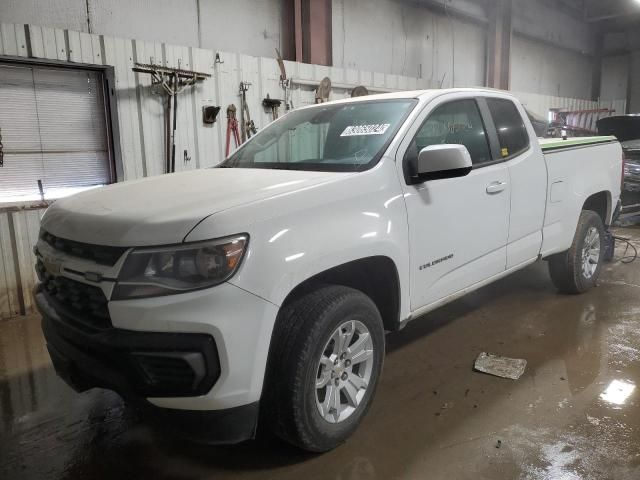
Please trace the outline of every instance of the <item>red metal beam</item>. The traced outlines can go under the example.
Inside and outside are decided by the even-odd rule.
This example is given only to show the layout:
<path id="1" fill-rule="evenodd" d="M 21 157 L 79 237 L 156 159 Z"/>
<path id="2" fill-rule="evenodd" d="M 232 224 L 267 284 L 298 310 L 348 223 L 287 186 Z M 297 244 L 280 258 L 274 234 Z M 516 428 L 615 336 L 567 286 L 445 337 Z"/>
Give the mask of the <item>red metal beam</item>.
<path id="1" fill-rule="evenodd" d="M 308 58 L 310 63 L 322 65 L 332 65 L 332 21 L 331 0 L 308 0 L 309 22 L 304 24 L 309 33 Z"/>
<path id="2" fill-rule="evenodd" d="M 294 0 L 294 15 L 295 47 L 295 60 L 298 62 L 303 62 L 303 15 L 302 10 L 303 6 L 303 2 L 309 0 Z"/>
<path id="3" fill-rule="evenodd" d="M 282 52 L 285 59 L 301 62 L 325 65 L 332 65 L 332 19 L 331 0 L 282 0 L 283 33 L 282 38 Z"/>

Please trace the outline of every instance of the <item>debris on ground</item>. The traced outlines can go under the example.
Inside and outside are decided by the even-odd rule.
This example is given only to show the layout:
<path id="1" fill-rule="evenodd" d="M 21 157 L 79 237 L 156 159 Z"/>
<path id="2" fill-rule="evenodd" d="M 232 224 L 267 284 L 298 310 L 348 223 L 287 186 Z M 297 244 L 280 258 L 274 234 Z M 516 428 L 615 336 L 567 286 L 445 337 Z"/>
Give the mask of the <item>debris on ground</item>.
<path id="1" fill-rule="evenodd" d="M 490 374 L 498 377 L 516 380 L 520 378 L 524 372 L 527 364 L 526 360 L 509 358 L 483 352 L 477 357 L 474 365 L 474 369 L 480 372 Z"/>

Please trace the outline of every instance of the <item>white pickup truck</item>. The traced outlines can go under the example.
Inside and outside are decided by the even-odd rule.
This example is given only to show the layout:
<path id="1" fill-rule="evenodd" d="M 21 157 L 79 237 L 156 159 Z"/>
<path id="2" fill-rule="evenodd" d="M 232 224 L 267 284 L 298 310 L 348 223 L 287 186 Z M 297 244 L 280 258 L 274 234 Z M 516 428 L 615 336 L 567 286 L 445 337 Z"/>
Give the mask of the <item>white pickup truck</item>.
<path id="1" fill-rule="evenodd" d="M 480 89 L 455 89 L 396 93 L 337 101 L 294 110 L 265 128 L 216 168 L 166 175 L 109 186 L 57 201 L 45 213 L 36 253 L 40 283 L 35 292 L 51 357 L 58 374 L 79 391 L 94 387 L 107 388 L 159 415 L 162 424 L 177 425 L 185 434 L 214 443 L 234 443 L 254 437 L 259 421 L 287 441 L 311 451 L 322 452 L 341 444 L 356 428 L 370 405 L 382 371 L 386 331 L 398 330 L 414 318 L 539 260 L 547 259 L 552 280 L 560 292 L 581 293 L 595 285 L 602 267 L 605 233 L 619 204 L 622 168 L 621 145 L 611 137 L 539 142 L 521 104 L 509 93 Z"/>

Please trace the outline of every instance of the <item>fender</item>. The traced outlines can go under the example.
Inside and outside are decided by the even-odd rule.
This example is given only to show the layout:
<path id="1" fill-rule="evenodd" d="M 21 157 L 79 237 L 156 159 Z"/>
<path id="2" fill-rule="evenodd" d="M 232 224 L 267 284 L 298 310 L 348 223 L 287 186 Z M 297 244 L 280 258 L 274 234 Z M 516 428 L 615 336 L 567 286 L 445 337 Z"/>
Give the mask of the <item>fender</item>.
<path id="1" fill-rule="evenodd" d="M 408 259 L 409 255 L 407 215 L 394 161 L 384 157 L 374 169 L 354 174 L 337 174 L 329 182 L 217 213 L 200 223 L 184 240 L 190 242 L 244 232 L 250 235 L 249 245 L 242 266 L 229 282 L 279 306 L 296 286 L 319 273 L 354 260 L 375 256 L 386 256 L 394 262 L 400 281 L 400 314 L 402 319 L 409 315 Z"/>

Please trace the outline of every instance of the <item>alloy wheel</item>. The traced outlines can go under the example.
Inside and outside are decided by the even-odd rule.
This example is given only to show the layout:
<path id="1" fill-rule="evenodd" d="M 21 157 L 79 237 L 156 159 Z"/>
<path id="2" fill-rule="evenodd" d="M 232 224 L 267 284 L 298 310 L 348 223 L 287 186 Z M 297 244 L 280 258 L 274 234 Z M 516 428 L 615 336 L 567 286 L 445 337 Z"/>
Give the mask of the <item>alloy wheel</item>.
<path id="1" fill-rule="evenodd" d="M 600 258 L 600 253 L 601 245 L 599 233 L 596 227 L 591 227 L 587 232 L 582 251 L 582 272 L 585 278 L 588 279 L 592 278 L 598 266 Z"/>
<path id="2" fill-rule="evenodd" d="M 353 414 L 363 400 L 370 382 L 374 365 L 374 347 L 370 332 L 364 324 L 356 320 L 350 320 L 343 323 L 334 331 L 322 352 L 318 363 L 315 387 L 316 404 L 318 411 L 323 419 L 330 423 L 338 423 L 343 421 Z"/>

